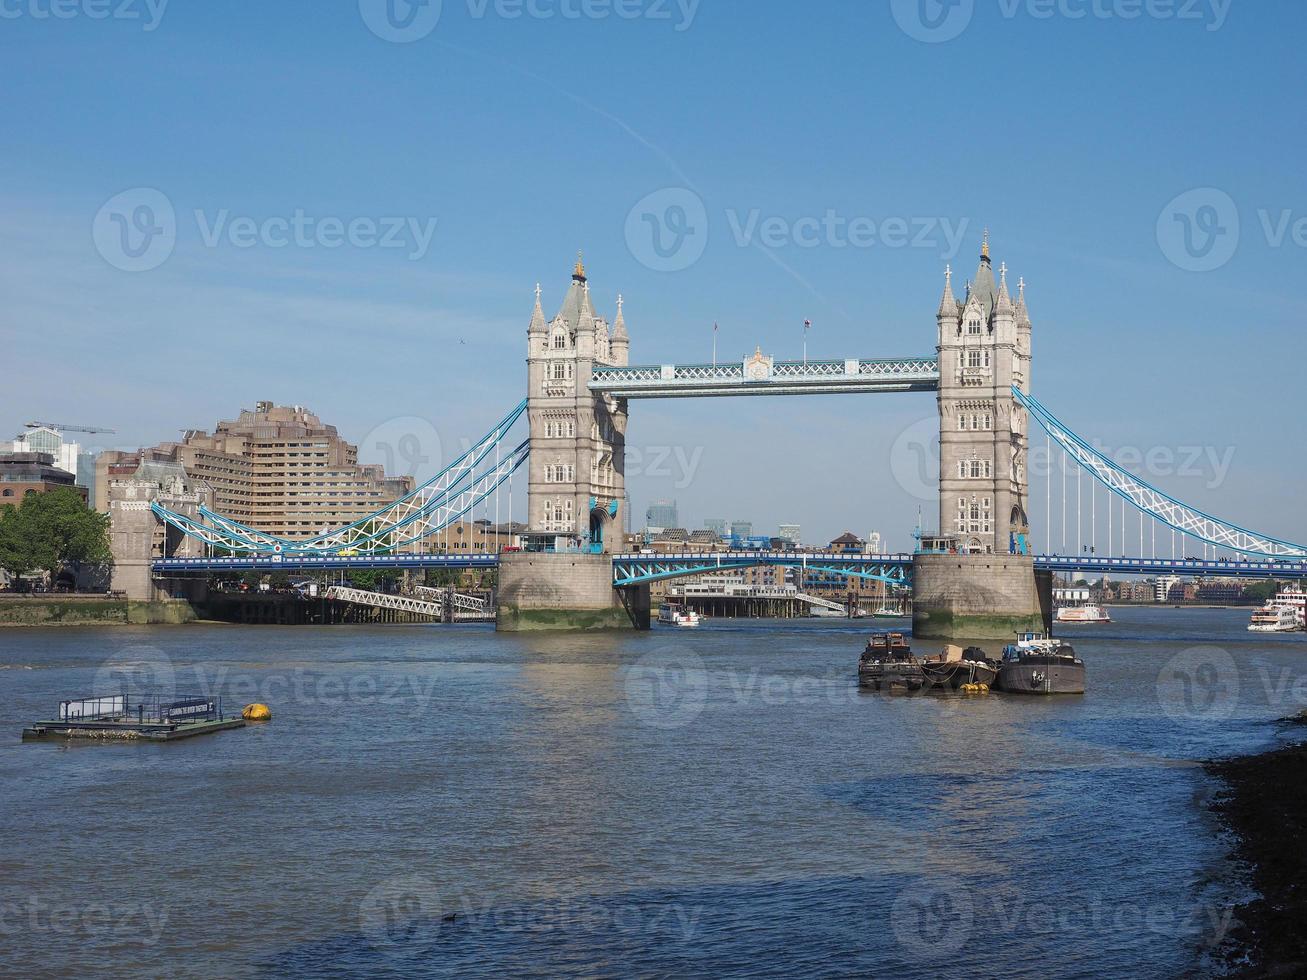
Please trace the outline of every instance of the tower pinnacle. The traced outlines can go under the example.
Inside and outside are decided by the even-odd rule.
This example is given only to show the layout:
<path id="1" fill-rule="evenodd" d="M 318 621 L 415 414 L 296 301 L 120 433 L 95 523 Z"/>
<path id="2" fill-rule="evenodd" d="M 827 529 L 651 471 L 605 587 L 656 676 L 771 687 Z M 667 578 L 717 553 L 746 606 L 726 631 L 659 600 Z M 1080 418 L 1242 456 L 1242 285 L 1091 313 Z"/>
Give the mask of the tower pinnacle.
<path id="1" fill-rule="evenodd" d="M 947 265 L 945 272 L 945 285 L 938 312 L 938 316 L 942 318 L 957 318 L 958 312 L 957 303 L 951 288 L 951 265 Z"/>
<path id="2" fill-rule="evenodd" d="M 981 256 L 982 260 L 988 263 L 990 259 L 989 242 L 989 230 L 986 226 L 983 233 Z"/>
<path id="3" fill-rule="evenodd" d="M 586 275 L 583 263 L 583 255 L 582 251 L 578 250 L 577 257 L 577 261 L 574 270 L 573 276 L 574 280 L 581 282 L 586 282 Z"/>

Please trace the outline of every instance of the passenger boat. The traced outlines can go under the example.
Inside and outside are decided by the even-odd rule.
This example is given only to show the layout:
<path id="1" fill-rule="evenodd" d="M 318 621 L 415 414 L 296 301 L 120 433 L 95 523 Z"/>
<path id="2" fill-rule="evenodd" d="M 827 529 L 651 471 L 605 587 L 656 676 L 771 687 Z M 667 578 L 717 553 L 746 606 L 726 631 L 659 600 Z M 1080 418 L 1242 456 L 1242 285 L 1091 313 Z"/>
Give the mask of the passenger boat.
<path id="1" fill-rule="evenodd" d="M 877 691 L 898 692 L 917 692 L 926 684 L 926 677 L 921 664 L 912 654 L 910 646 L 902 633 L 879 633 L 871 635 L 859 662 L 859 684 Z"/>
<path id="2" fill-rule="evenodd" d="M 1274 633 L 1295 632 L 1307 628 L 1307 594 L 1295 585 L 1291 585 L 1279 592 L 1274 598 L 1267 601 L 1265 605 L 1253 613 L 1248 630 L 1252 632 Z"/>
<path id="3" fill-rule="evenodd" d="M 997 689 L 1007 693 L 1046 695 L 1059 694 L 1083 694 L 1086 689 L 1086 667 L 1069 644 L 1049 637 L 1040 632 L 1023 632 L 1018 634 L 1017 642 L 1006 647 L 997 680 Z"/>
<path id="4" fill-rule="evenodd" d="M 1001 663 L 989 659 L 982 648 L 970 647 L 964 650 L 960 647 L 949 644 L 940 655 L 922 660 L 921 665 L 926 681 L 930 686 L 958 691 L 967 685 L 994 685 Z"/>
<path id="5" fill-rule="evenodd" d="M 694 628 L 700 626 L 700 617 L 698 613 L 685 605 L 667 602 L 660 605 L 658 616 L 659 623 L 680 628 Z"/>
<path id="6" fill-rule="evenodd" d="M 1113 622 L 1106 610 L 1100 605 L 1093 603 L 1085 603 L 1058 607 L 1056 613 L 1056 621 L 1060 623 L 1073 624 L 1105 624 Z"/>

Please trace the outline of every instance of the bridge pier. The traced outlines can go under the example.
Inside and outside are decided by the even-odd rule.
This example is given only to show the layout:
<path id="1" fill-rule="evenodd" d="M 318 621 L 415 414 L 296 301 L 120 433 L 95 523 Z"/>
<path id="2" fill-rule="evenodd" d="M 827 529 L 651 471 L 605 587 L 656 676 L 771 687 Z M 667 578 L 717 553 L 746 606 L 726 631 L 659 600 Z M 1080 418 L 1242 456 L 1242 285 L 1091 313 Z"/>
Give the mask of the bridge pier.
<path id="1" fill-rule="evenodd" d="M 500 560 L 496 615 L 497 629 L 501 631 L 626 629 L 650 629 L 650 594 L 648 584 L 619 589 L 613 588 L 613 567 L 610 555 L 574 553 L 523 553 L 504 553 Z"/>
<path id="2" fill-rule="evenodd" d="M 1051 572 L 1036 572 L 1032 556 L 972 554 L 917 554 L 913 561 L 913 636 L 920 639 L 1013 640 L 1019 630 L 1051 630 Z"/>

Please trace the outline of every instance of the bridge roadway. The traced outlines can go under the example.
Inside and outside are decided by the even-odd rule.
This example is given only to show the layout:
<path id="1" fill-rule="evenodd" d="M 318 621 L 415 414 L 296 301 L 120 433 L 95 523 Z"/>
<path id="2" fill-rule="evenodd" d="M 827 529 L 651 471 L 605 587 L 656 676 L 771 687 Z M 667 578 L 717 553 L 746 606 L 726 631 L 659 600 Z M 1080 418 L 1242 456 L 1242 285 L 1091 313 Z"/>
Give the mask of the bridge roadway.
<path id="1" fill-rule="evenodd" d="M 620 587 L 702 573 L 767 565 L 802 568 L 905 584 L 911 579 L 912 554 L 858 555 L 788 551 L 734 552 L 671 554 L 636 553 L 613 555 L 614 585 Z M 155 559 L 151 564 L 155 575 L 182 576 L 213 572 L 278 571 L 304 572 L 379 569 L 489 569 L 497 567 L 498 558 L 495 554 L 370 556 L 281 556 Z M 1276 561 L 1260 560 L 1132 558 L 1042 555 L 1035 557 L 1035 567 L 1068 574 L 1078 572 L 1144 576 L 1166 575 L 1260 579 L 1273 578 L 1307 578 L 1307 560 Z"/>

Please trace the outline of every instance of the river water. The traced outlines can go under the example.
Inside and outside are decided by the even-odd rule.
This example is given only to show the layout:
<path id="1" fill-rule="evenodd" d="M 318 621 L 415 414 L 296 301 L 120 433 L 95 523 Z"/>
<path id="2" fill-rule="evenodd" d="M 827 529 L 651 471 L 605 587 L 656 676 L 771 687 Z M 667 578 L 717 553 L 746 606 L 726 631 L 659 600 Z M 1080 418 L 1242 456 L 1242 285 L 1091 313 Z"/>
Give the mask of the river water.
<path id="1" fill-rule="evenodd" d="M 1251 636 L 1245 611 L 1117 609 L 1113 626 L 1078 627 L 1071 638 L 1089 665 L 1090 693 L 1079 699 L 862 695 L 854 669 L 868 628 L 844 621 L 710 621 L 701 630 L 630 635 L 496 635 L 489 627 L 265 628 L 224 626 L 0 631 L 0 973 L 7 975 L 294 976 L 1136 976 L 1200 975 L 1241 894 L 1223 837 L 1204 807 L 1214 788 L 1198 761 L 1270 747 L 1283 735 L 1271 722 L 1307 706 L 1307 635 Z M 126 688 L 224 695 L 230 708 L 261 700 L 274 709 L 271 723 L 170 744 L 20 743 L 21 727 L 54 714 L 58 700 Z"/>

